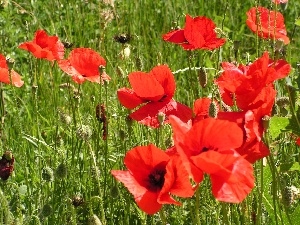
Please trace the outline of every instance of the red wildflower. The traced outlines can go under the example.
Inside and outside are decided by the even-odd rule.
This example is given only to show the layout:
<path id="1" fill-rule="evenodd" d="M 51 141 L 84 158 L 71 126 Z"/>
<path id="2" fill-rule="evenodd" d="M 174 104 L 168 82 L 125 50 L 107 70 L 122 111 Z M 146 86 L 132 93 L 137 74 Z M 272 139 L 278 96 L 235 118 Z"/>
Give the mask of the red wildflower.
<path id="1" fill-rule="evenodd" d="M 300 145 L 300 138 L 299 136 L 296 140 L 296 143 L 299 147 Z"/>
<path id="2" fill-rule="evenodd" d="M 246 110 L 250 109 L 257 108 L 257 105 L 261 105 L 261 98 L 265 99 L 265 96 L 273 93 L 273 82 L 278 79 L 284 78 L 290 73 L 291 67 L 286 61 L 282 60 L 273 61 L 269 57 L 268 52 L 265 52 L 262 57 L 258 59 L 251 64 L 246 66 L 242 65 L 237 66 L 231 63 L 223 62 L 222 67 L 224 71 L 221 75 L 216 81 L 222 95 L 223 101 L 228 105 L 232 106 L 234 101 L 234 94 L 237 106 L 241 109 Z"/>
<path id="3" fill-rule="evenodd" d="M 61 69 L 69 75 L 73 77 L 72 78 L 76 83 L 80 84 L 87 80 L 93 82 L 99 83 L 104 81 L 108 81 L 111 79 L 105 72 L 105 71 L 101 73 L 101 79 L 100 76 L 100 67 L 105 67 L 106 63 L 105 59 L 92 49 L 88 48 L 76 48 L 71 51 L 67 60 L 62 60 L 58 61 L 58 64 Z"/>
<path id="4" fill-rule="evenodd" d="M 290 40 L 287 36 L 286 27 L 285 29 L 284 19 L 283 15 L 279 12 L 277 11 L 273 11 L 269 10 L 266 8 L 259 6 L 258 8 L 254 7 L 250 9 L 247 13 L 247 18 L 246 23 L 251 30 L 251 31 L 255 33 L 260 37 L 267 39 L 274 39 L 283 41 L 284 44 L 289 44 Z"/>
<path id="5" fill-rule="evenodd" d="M 268 109 L 261 105 L 261 108 L 253 111 L 249 110 L 246 113 L 245 111 L 241 112 L 218 112 L 218 119 L 227 120 L 236 123 L 244 132 L 243 143 L 240 147 L 235 149 L 238 153 L 251 163 L 253 163 L 262 158 L 270 154 L 268 147 L 263 143 L 262 138 L 264 130 L 262 123 L 262 117 L 270 113 Z M 266 109 L 268 111 L 262 111 Z"/>
<path id="6" fill-rule="evenodd" d="M 37 30 L 35 34 L 33 41 L 27 42 L 25 42 L 19 45 L 19 48 L 29 51 L 37 58 L 43 58 L 49 60 L 49 61 L 63 59 L 64 55 L 64 46 L 60 41 L 57 36 L 48 36 L 46 32 L 43 30 Z"/>
<path id="7" fill-rule="evenodd" d="M 282 3 L 283 4 L 288 2 L 288 0 L 272 0 L 273 3 L 277 4 L 281 4 Z"/>
<path id="8" fill-rule="evenodd" d="M 171 115 L 170 120 L 174 134 L 174 140 L 176 148 L 182 160 L 184 165 L 193 178 L 196 183 L 201 182 L 203 178 L 203 173 L 209 174 L 212 184 L 212 191 L 217 200 L 235 203 L 241 202 L 250 192 L 254 186 L 253 170 L 252 165 L 235 151 L 243 142 L 243 131 L 238 125 L 232 122 L 210 118 L 203 119 L 196 123 L 190 128 L 179 119 Z"/>
<path id="9" fill-rule="evenodd" d="M 12 69 L 13 70 L 9 71 L 9 68 L 7 64 L 6 58 L 2 55 L 0 53 L 0 82 L 8 84 L 11 84 L 17 87 L 21 87 L 24 83 L 24 81 L 22 81 L 20 76 L 17 72 Z"/>
<path id="10" fill-rule="evenodd" d="M 134 112 L 130 114 L 131 118 L 141 123 L 155 128 L 160 126 L 160 122 L 158 120 L 158 113 L 166 115 L 164 123 L 168 123 L 168 115 L 175 115 L 186 122 L 192 117 L 192 110 L 188 107 L 172 99 L 174 95 L 176 86 L 175 85 L 175 81 L 172 73 L 168 66 L 164 65 L 160 65 L 153 68 L 149 73 L 141 72 L 133 72 L 128 75 L 129 81 L 133 89 L 126 88 L 122 88 L 117 91 L 119 102 L 125 107 L 129 109 L 133 109 L 141 105 L 141 107 Z"/>
<path id="11" fill-rule="evenodd" d="M 185 50 L 190 50 L 201 49 L 212 50 L 221 46 L 225 43 L 225 39 L 221 38 L 217 38 L 217 35 L 215 31 L 216 26 L 212 20 L 204 16 L 200 16 L 193 18 L 187 14 L 186 17 L 186 21 L 184 29 L 175 30 L 163 35 L 163 39 L 166 41 L 181 45 Z"/>
<path id="12" fill-rule="evenodd" d="M 145 212 L 149 214 L 153 214 L 159 211 L 163 204 L 171 204 L 180 205 L 180 203 L 173 199 L 170 194 L 174 194 L 180 197 L 191 197 L 194 192 L 189 181 L 188 173 L 187 172 L 178 160 L 181 158 L 178 157 L 170 158 L 165 152 L 151 144 L 149 145 L 136 147 L 128 151 L 125 157 L 124 162 L 128 170 L 127 171 L 115 170 L 110 171 L 117 180 L 121 181 L 133 196 L 138 206 Z"/>
<path id="13" fill-rule="evenodd" d="M 2 156 L 1 160 L 0 161 L 0 178 L 3 180 L 7 180 L 13 171 L 14 167 L 14 158 L 11 152 L 10 151 L 6 151 Z"/>

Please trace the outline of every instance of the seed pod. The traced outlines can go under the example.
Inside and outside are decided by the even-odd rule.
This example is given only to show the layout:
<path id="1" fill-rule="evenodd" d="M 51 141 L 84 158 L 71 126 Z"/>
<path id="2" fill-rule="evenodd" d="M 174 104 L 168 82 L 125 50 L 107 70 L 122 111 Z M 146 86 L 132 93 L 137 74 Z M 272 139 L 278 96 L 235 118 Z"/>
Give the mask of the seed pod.
<path id="1" fill-rule="evenodd" d="M 102 225 L 102 223 L 98 217 L 98 216 L 94 214 L 94 215 L 91 216 L 88 220 L 88 225 Z"/>
<path id="2" fill-rule="evenodd" d="M 51 182 L 54 180 L 53 170 L 49 167 L 46 167 L 42 169 L 42 178 L 44 181 Z"/>
<path id="3" fill-rule="evenodd" d="M 62 164 L 59 164 L 55 171 L 56 178 L 57 177 L 61 179 L 65 178 L 67 175 L 67 167 L 65 163 L 60 163 Z"/>
<path id="4" fill-rule="evenodd" d="M 204 68 L 202 67 L 201 67 L 198 74 L 198 78 L 201 86 L 202 87 L 204 88 L 207 84 L 207 74 Z"/>

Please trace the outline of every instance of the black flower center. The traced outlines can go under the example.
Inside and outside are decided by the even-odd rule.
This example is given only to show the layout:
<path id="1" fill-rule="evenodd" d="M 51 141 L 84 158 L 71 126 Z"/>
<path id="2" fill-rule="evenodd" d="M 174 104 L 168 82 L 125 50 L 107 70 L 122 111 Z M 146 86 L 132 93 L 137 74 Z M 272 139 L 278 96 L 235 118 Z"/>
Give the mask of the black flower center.
<path id="1" fill-rule="evenodd" d="M 165 173 L 166 175 L 166 170 L 164 169 L 154 169 L 148 176 L 148 185 L 149 183 L 148 189 L 151 191 L 157 191 L 161 190 L 164 184 L 165 179 L 164 178 Z"/>

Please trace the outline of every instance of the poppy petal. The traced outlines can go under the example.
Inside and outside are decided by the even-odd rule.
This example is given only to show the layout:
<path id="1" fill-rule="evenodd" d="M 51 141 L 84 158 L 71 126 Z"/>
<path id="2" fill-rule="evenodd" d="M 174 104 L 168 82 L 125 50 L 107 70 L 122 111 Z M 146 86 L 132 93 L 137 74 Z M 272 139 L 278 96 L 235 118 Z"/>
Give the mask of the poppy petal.
<path id="1" fill-rule="evenodd" d="M 161 99 L 164 95 L 164 89 L 160 83 L 152 76 L 150 76 L 146 73 L 142 72 L 133 72 L 128 75 L 128 76 L 132 89 L 133 89 L 137 96 L 146 100 L 153 101 L 157 101 Z"/>
<path id="2" fill-rule="evenodd" d="M 168 155 L 163 151 L 152 144 L 151 144 L 147 146 L 139 146 L 132 149 L 127 152 L 125 157 L 124 159 L 124 163 L 128 169 L 138 182 L 144 186 L 147 186 L 145 179 L 150 174 L 153 169 L 156 166 L 162 163 L 167 163 L 170 159 Z"/>
<path id="3" fill-rule="evenodd" d="M 127 88 L 122 88 L 117 91 L 117 95 L 120 102 L 123 106 L 129 109 L 133 109 L 144 102 L 141 98 L 137 96 L 135 92 L 131 89 Z"/>
<path id="4" fill-rule="evenodd" d="M 76 48 L 71 51 L 69 57 L 70 64 L 75 68 L 75 70 L 83 76 L 87 76 L 85 77 L 100 75 L 99 73 L 99 69 L 100 65 L 105 67 L 106 63 L 105 59 L 96 52 L 93 50 L 89 48 Z"/>
<path id="5" fill-rule="evenodd" d="M 184 35 L 188 42 L 188 43 L 192 45 L 196 48 L 200 48 L 205 44 L 205 40 L 203 36 L 202 37 L 203 26 L 205 26 L 206 25 L 202 23 L 202 17 L 198 17 L 194 19 L 190 16 L 187 13 L 186 17 L 186 21 L 184 29 Z"/>
<path id="6" fill-rule="evenodd" d="M 188 107 L 182 104 L 178 103 L 171 99 L 169 102 L 150 102 L 140 108 L 134 112 L 130 114 L 130 117 L 135 120 L 142 124 L 156 128 L 160 126 L 157 115 L 160 112 L 166 115 L 165 123 L 168 123 L 168 116 L 173 115 L 177 116 L 185 122 L 187 122 L 192 116 L 192 110 Z"/>
<path id="7" fill-rule="evenodd" d="M 179 155 L 175 155 L 177 156 L 173 156 L 167 165 L 166 168 L 167 173 L 165 175 L 165 182 L 161 192 L 162 193 L 166 192 L 166 193 L 170 192 L 170 193 L 180 197 L 192 197 L 194 193 L 194 190 L 190 182 L 189 175 L 186 169 L 182 163 L 181 159 Z"/>
<path id="8" fill-rule="evenodd" d="M 223 153 L 218 152 L 214 151 L 208 151 L 201 154 L 191 157 L 191 158 L 195 165 L 205 172 L 209 174 L 211 179 L 212 185 L 212 190 L 213 194 L 218 201 L 223 201 L 233 203 L 238 203 L 244 200 L 254 187 L 254 183 L 253 168 L 251 164 L 241 156 L 233 154 L 229 154 L 229 152 Z"/>
<path id="9" fill-rule="evenodd" d="M 169 32 L 168 33 L 163 35 L 163 40 L 177 44 L 179 44 L 187 42 L 184 35 L 184 31 L 183 29 L 180 29 L 176 30 Z"/>
<path id="10" fill-rule="evenodd" d="M 171 99 L 173 96 L 176 88 L 175 81 L 174 77 L 170 69 L 167 65 L 161 65 L 153 68 L 149 73 L 149 75 L 154 77 L 160 84 L 164 89 L 164 96 L 165 94 L 167 99 Z"/>
<path id="11" fill-rule="evenodd" d="M 21 77 L 17 72 L 12 69 L 11 72 L 11 77 L 12 85 L 14 85 L 16 87 L 21 87 L 24 83 L 24 82 L 21 78 Z"/>

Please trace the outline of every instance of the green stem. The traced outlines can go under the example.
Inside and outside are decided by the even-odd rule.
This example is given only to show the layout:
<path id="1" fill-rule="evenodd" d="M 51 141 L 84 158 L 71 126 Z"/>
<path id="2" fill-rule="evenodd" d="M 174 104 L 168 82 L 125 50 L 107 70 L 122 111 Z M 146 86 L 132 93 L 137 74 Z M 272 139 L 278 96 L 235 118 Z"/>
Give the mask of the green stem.
<path id="1" fill-rule="evenodd" d="M 163 225 L 166 225 L 167 223 L 165 212 L 164 213 L 164 209 L 163 206 L 159 212 L 160 218 Z"/>
<path id="2" fill-rule="evenodd" d="M 201 225 L 201 222 L 199 214 L 200 208 L 200 189 L 198 186 L 196 193 L 195 208 L 195 216 L 197 225 Z"/>

